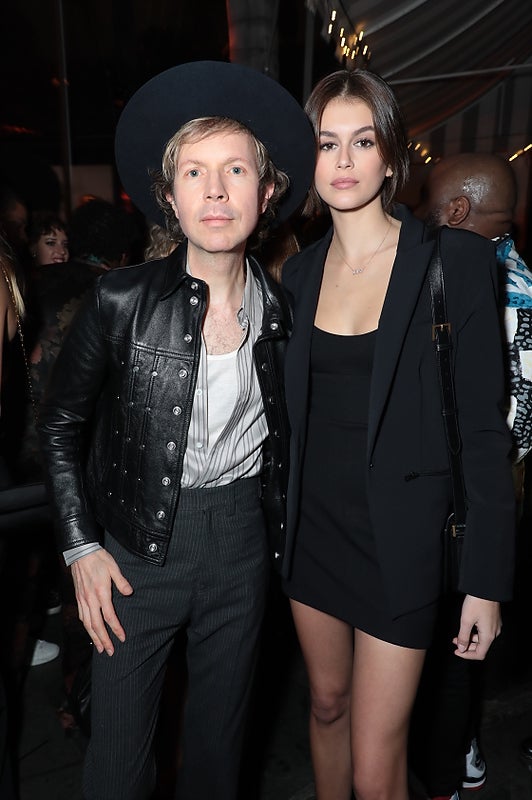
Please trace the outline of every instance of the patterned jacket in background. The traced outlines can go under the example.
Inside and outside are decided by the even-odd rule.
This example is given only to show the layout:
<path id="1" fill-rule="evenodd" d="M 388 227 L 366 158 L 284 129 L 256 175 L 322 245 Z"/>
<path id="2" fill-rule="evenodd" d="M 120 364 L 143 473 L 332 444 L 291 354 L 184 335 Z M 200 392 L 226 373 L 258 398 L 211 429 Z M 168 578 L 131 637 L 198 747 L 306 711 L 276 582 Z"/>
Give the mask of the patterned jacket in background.
<path id="1" fill-rule="evenodd" d="M 515 462 L 521 461 L 532 448 L 532 273 L 517 252 L 512 238 L 508 236 L 498 242 L 496 250 L 497 261 L 503 279 L 504 321 L 505 334 L 508 350 L 509 400 L 508 423 L 512 432 Z"/>

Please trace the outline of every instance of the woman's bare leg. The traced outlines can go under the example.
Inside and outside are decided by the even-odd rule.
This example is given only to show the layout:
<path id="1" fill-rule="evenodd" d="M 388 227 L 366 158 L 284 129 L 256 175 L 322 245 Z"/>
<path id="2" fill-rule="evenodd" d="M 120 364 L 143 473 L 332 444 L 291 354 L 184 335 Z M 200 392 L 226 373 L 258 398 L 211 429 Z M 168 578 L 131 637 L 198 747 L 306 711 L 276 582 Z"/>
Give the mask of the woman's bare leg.
<path id="1" fill-rule="evenodd" d="M 379 640 L 356 629 L 354 651 L 351 716 L 351 728 L 353 783 L 357 800 L 408 800 L 407 771 L 407 746 L 409 721 L 425 656 L 425 650 L 405 648 Z"/>
<path id="2" fill-rule="evenodd" d="M 309 678 L 311 703 L 310 726 L 310 739 L 317 800 L 347 800 L 351 799 L 352 777 L 350 737 L 350 714 L 353 653 L 353 630 L 351 626 L 331 616 L 291 599 L 292 611 Z"/>

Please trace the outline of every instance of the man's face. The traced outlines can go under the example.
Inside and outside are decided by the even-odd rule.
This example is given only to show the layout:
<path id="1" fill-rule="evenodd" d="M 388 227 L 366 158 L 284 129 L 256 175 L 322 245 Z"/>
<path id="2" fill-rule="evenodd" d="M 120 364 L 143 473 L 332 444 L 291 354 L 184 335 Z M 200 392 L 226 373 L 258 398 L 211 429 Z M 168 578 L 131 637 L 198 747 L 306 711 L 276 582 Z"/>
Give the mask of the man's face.
<path id="1" fill-rule="evenodd" d="M 251 138 L 244 132 L 213 134 L 196 142 L 185 144 L 181 147 L 178 157 L 172 195 L 167 198 L 173 203 L 174 212 L 191 247 L 209 254 L 243 252 L 249 237 L 253 232 L 273 190 L 273 186 L 269 187 L 264 199 L 259 198 L 259 179 L 255 151 Z"/>

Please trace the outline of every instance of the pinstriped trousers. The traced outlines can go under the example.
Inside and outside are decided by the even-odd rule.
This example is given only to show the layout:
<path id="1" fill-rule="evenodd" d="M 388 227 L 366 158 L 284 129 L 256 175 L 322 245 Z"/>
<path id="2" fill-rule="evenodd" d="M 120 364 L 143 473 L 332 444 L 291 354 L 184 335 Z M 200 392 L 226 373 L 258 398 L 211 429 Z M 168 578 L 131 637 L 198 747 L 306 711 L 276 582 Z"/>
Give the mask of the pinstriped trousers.
<path id="1" fill-rule="evenodd" d="M 83 786 L 85 800 L 148 800 L 155 784 L 155 766 L 152 747 L 166 663 L 176 632 L 186 625 L 188 682 L 183 724 L 182 763 L 178 773 L 177 799 L 182 800 L 232 800 L 236 799 L 242 744 L 269 572 L 264 519 L 258 496 L 258 479 L 246 479 L 221 488 L 183 490 L 164 567 L 149 564 L 121 547 L 111 535 L 106 538 L 106 546 L 135 590 L 128 598 L 115 591 L 113 601 L 127 638 L 123 644 L 113 637 L 115 655 L 93 653 L 92 730 L 84 767 Z"/>

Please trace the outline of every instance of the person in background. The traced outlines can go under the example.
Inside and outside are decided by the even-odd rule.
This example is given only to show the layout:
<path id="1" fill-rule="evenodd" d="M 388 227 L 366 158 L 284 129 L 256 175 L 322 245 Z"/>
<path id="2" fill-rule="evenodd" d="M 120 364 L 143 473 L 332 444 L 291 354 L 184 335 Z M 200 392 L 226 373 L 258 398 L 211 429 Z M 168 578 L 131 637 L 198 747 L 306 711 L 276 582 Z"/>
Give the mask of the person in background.
<path id="1" fill-rule="evenodd" d="M 408 800 L 407 747 L 409 720 L 427 649 L 432 639 L 441 591 L 441 536 L 453 499 L 432 330 L 430 291 L 426 277 L 434 246 L 423 224 L 394 200 L 407 179 L 409 163 L 405 132 L 397 102 L 390 87 L 374 73 L 356 69 L 336 71 L 319 82 L 305 105 L 315 131 L 318 152 L 312 206 L 323 204 L 331 214 L 332 227 L 323 238 L 286 262 L 281 279 L 294 304 L 294 329 L 287 351 L 285 375 L 291 442 L 286 554 L 283 575 L 309 676 L 311 700 L 310 735 L 317 800 L 350 800 L 353 789 L 357 800 Z M 457 657 L 467 661 L 483 660 L 501 628 L 499 602 L 509 598 L 512 592 L 514 505 L 509 454 L 511 441 L 501 407 L 504 394 L 504 375 L 495 289 L 496 267 L 492 245 L 472 234 L 445 229 L 440 241 L 454 353 L 455 383 L 463 446 L 462 458 L 468 504 L 466 545 L 459 583 L 463 599 L 460 617 L 450 636 Z"/>
<path id="2" fill-rule="evenodd" d="M 72 258 L 108 270 L 128 264 L 133 243 L 138 235 L 134 221 L 126 211 L 103 199 L 91 197 L 77 208 L 69 224 L 69 243 Z"/>
<path id="3" fill-rule="evenodd" d="M 28 273 L 26 297 L 27 313 L 25 328 L 34 405 L 38 409 L 51 370 L 70 326 L 85 296 L 99 277 L 107 272 L 110 265 L 125 265 L 134 242 L 136 231 L 125 212 L 104 201 L 92 200 L 74 209 L 71 220 L 70 260 L 63 260 L 64 248 L 57 250 L 57 259 L 51 262 L 43 261 Z M 35 531 L 35 544 L 40 565 L 37 577 L 40 603 L 47 614 L 57 612 L 62 614 L 62 664 L 65 694 L 67 698 L 75 676 L 87 660 L 90 642 L 79 620 L 70 573 L 60 562 L 54 548 L 52 528 Z M 34 407 L 31 402 L 24 406 L 18 402 L 23 417 L 20 426 L 13 426 L 9 435 L 11 451 L 17 454 L 16 470 L 20 480 L 32 482 L 43 480 L 42 460 L 34 422 Z M 43 232 L 55 231 L 59 238 L 65 230 L 60 218 L 48 214 L 32 219 L 30 230 L 30 244 L 43 237 Z M 61 710 L 61 719 L 66 728 L 74 725 L 68 701 L 64 698 Z M 41 269 L 42 264 L 47 264 L 46 269 Z"/>
<path id="4" fill-rule="evenodd" d="M 521 463 L 532 447 L 532 273 L 516 250 L 513 238 L 513 224 L 517 195 L 516 177 L 508 161 L 495 154 L 483 153 L 462 153 L 441 160 L 431 169 L 422 188 L 420 204 L 415 213 L 431 230 L 443 225 L 451 228 L 469 230 L 495 242 L 500 288 L 499 296 L 504 326 L 508 388 L 507 400 L 508 414 L 507 421 L 512 433 L 514 448 L 513 456 L 514 464 Z"/>
<path id="5" fill-rule="evenodd" d="M 9 346 L 20 329 L 25 326 L 26 306 L 18 281 L 16 259 L 10 245 L 2 239 L 0 252 L 2 272 L 0 283 L 1 290 L 0 307 L 2 331 L 2 339 L 0 351 L 0 366 L 3 419 L 0 418 L 0 486 L 7 488 L 28 482 L 18 473 L 17 462 L 20 443 L 18 436 L 22 429 L 22 417 L 26 399 L 31 410 L 30 417 L 32 427 L 35 433 L 35 423 L 27 381 L 26 356 L 21 338 L 17 335 L 18 345 L 16 349 Z M 9 654 L 16 672 L 21 672 L 25 666 L 38 666 L 55 659 L 59 654 L 59 645 L 39 638 L 29 640 L 28 630 L 33 604 L 33 577 L 36 570 L 35 561 L 29 554 L 28 534 L 24 531 L 23 544 L 19 541 L 16 546 L 9 538 L 2 545 L 10 566 L 4 577 L 4 585 L 11 587 L 9 599 L 13 620 L 17 614 L 13 635 L 13 652 Z M 31 652 L 27 653 L 26 640 L 31 641 Z M 6 625 L 4 631 L 8 640 Z"/>
<path id="6" fill-rule="evenodd" d="M 32 214 L 28 230 L 28 244 L 33 265 L 37 267 L 55 263 L 63 263 L 69 259 L 68 237 L 66 225 L 59 216 L 51 212 L 43 211 Z"/>
<path id="7" fill-rule="evenodd" d="M 29 214 L 27 205 L 18 193 L 8 184 L 0 181 L 0 233 L 5 239 L 13 250 L 17 259 L 23 262 L 27 261 L 27 247 L 28 243 L 27 230 Z M 15 267 L 18 273 L 20 268 L 17 264 Z"/>
<path id="8" fill-rule="evenodd" d="M 512 434 L 517 507 L 521 505 L 525 457 L 532 447 L 532 273 L 517 252 L 512 236 L 517 194 L 516 178 L 510 164 L 499 155 L 488 153 L 461 153 L 441 160 L 431 168 L 422 187 L 419 205 L 415 213 L 432 231 L 442 226 L 471 231 L 494 242 L 499 278 L 499 300 L 505 349 L 507 422 Z M 455 622 L 456 602 L 442 609 L 440 634 L 428 656 L 416 716 L 421 718 L 418 735 L 413 738 L 418 770 L 422 772 L 426 783 L 432 791 L 454 788 L 478 789 L 485 783 L 487 771 L 477 738 L 481 696 L 481 665 L 472 665 L 458 661 L 444 642 L 445 631 Z"/>
<path id="9" fill-rule="evenodd" d="M 188 675 L 177 796 L 182 800 L 236 800 L 240 759 L 269 572 L 267 530 L 271 533 L 271 559 L 280 562 L 284 539 L 288 433 L 281 375 L 291 319 L 285 297 L 248 251 L 248 240 L 264 234 L 276 217 L 285 218 L 303 201 L 311 180 L 315 154 L 313 135 L 303 110 L 281 85 L 252 69 L 222 62 L 194 62 L 167 70 L 140 88 L 127 104 L 119 120 L 115 144 L 118 169 L 125 191 L 152 222 L 164 223 L 179 246 L 166 258 L 110 272 L 99 279 L 70 328 L 55 364 L 41 408 L 40 431 L 61 550 L 72 569 L 80 616 L 95 645 L 92 666 L 92 732 L 85 764 L 83 791 L 86 800 L 147 800 L 156 782 L 152 746 L 167 659 L 177 633 L 185 628 Z"/>
<path id="10" fill-rule="evenodd" d="M 167 229 L 155 223 L 151 223 L 148 228 L 148 241 L 144 250 L 144 260 L 149 261 L 168 256 L 174 250 L 177 245 L 170 235 Z"/>
<path id="11" fill-rule="evenodd" d="M 23 299 L 17 284 L 11 249 L 5 240 L 0 237 L 0 401 L 2 389 L 5 364 L 3 357 L 17 333 L 17 315 L 22 318 L 25 310 Z M 4 677 L 9 668 L 5 662 L 6 646 L 10 642 L 6 634 L 11 628 L 11 620 L 6 624 L 4 616 L 12 612 L 6 597 L 2 597 L 2 626 L 3 638 L 2 659 L 0 659 L 0 796 L 5 800 L 15 800 L 16 796 L 13 778 L 12 761 L 13 757 L 10 718 L 10 705 L 12 706 L 13 695 L 9 680 Z M 7 542 L 2 535 L 0 539 L 0 586 L 5 587 L 6 572 L 9 568 L 6 547 Z M 5 421 L 2 417 L 2 410 L 0 405 L 0 492 L 8 481 L 4 460 L 2 431 Z"/>

